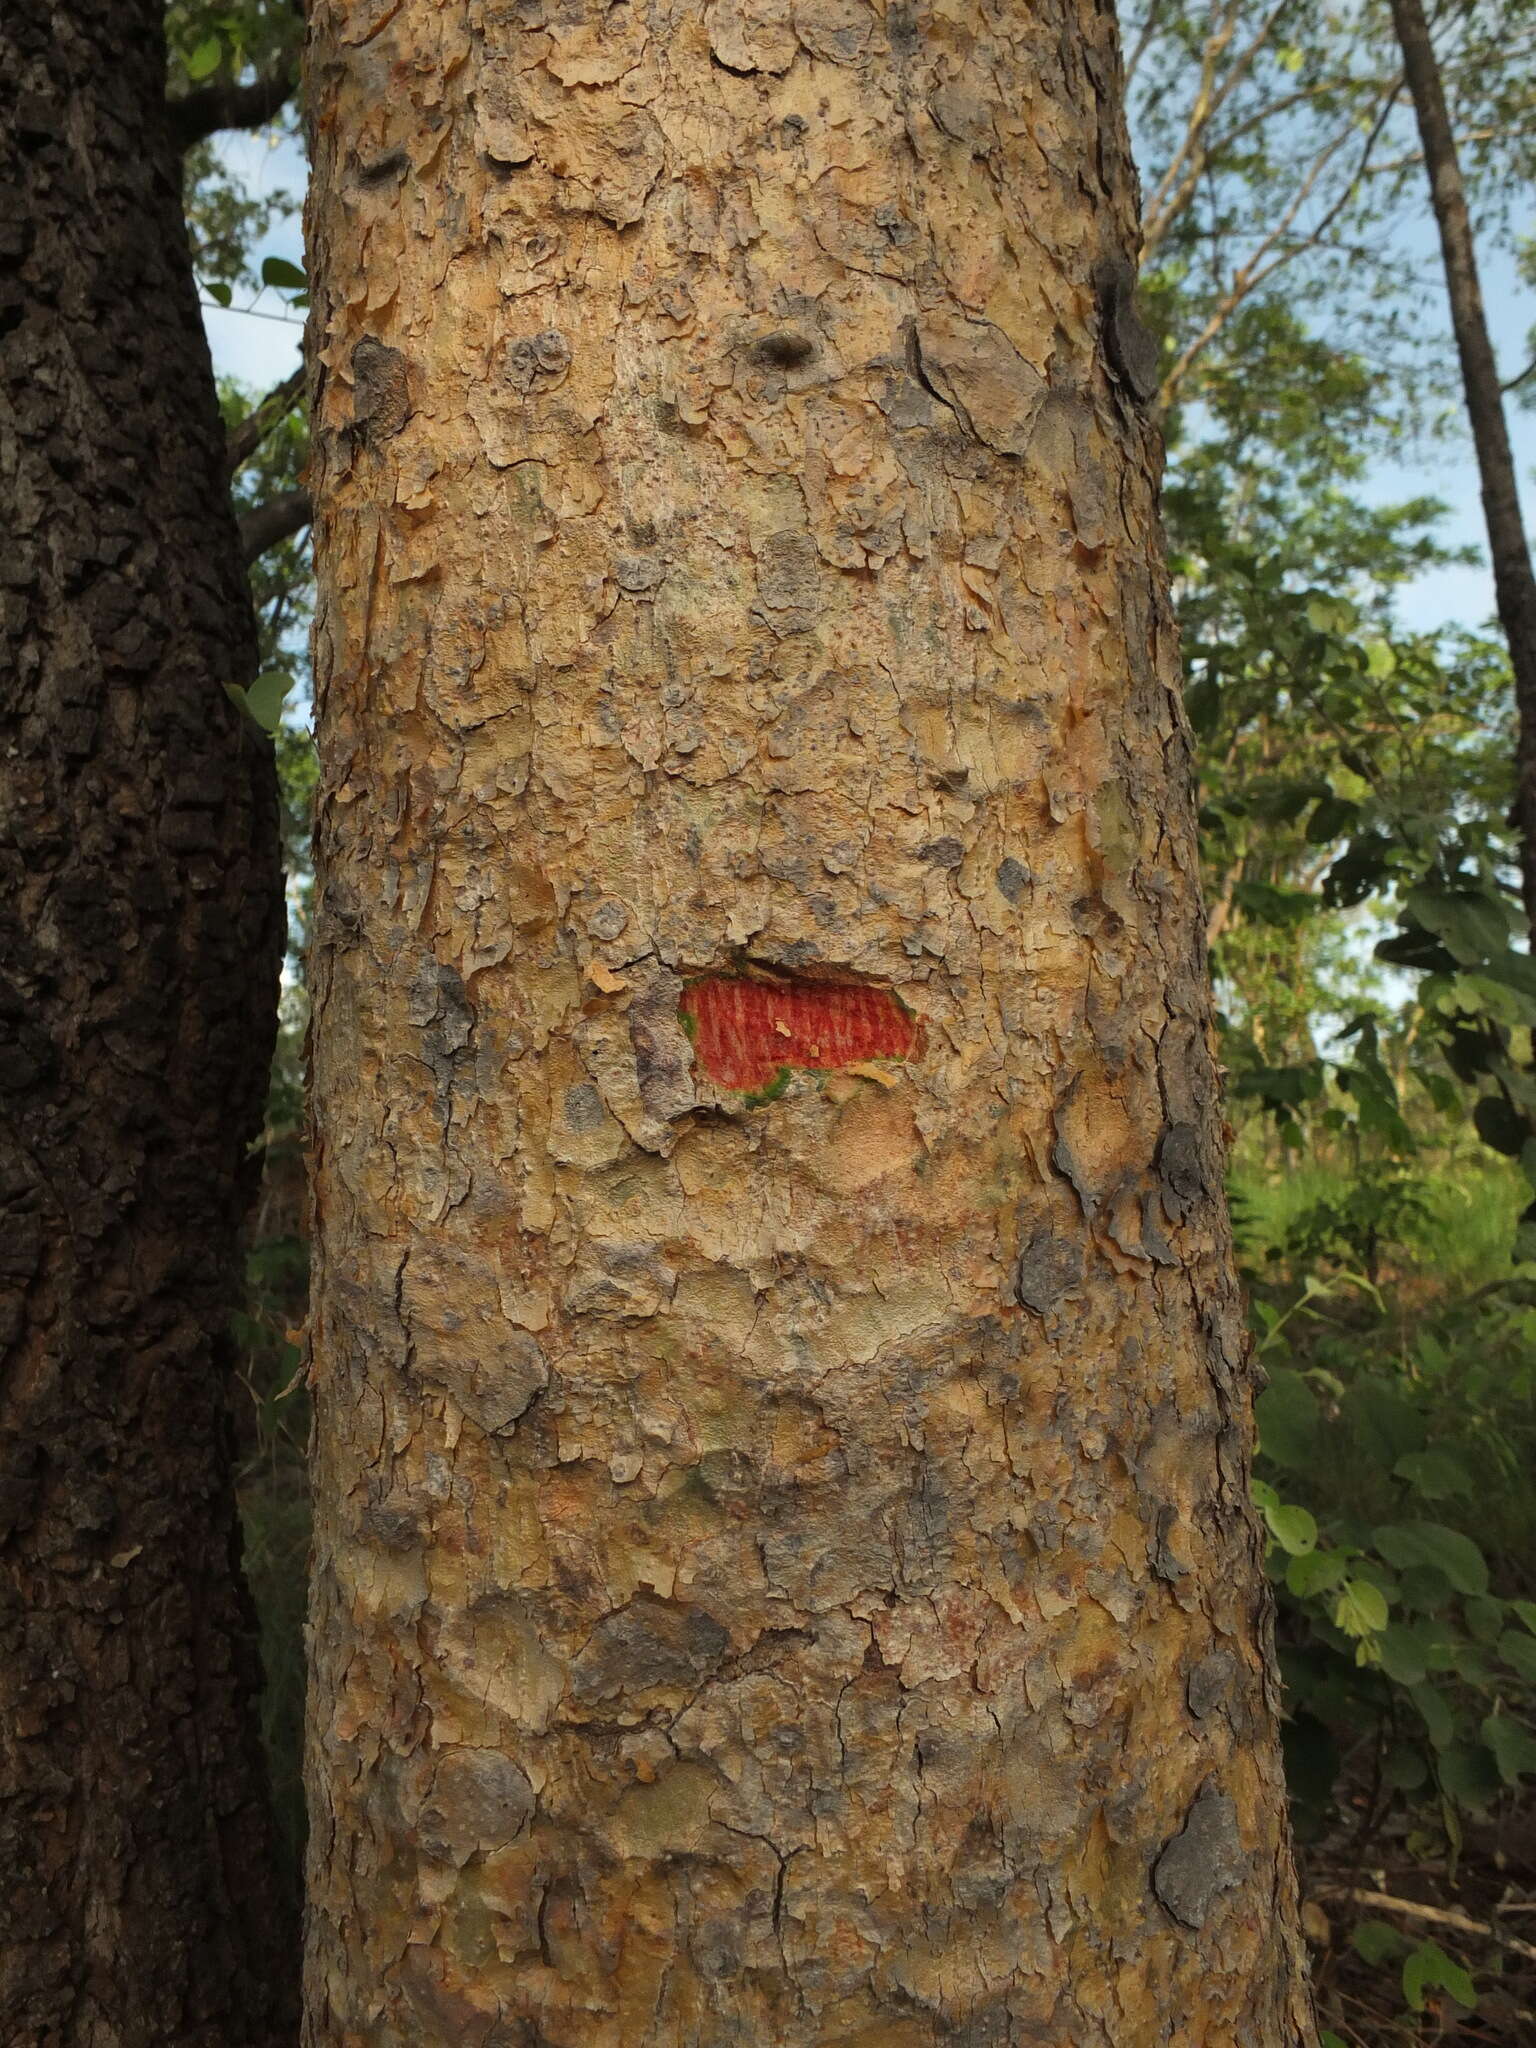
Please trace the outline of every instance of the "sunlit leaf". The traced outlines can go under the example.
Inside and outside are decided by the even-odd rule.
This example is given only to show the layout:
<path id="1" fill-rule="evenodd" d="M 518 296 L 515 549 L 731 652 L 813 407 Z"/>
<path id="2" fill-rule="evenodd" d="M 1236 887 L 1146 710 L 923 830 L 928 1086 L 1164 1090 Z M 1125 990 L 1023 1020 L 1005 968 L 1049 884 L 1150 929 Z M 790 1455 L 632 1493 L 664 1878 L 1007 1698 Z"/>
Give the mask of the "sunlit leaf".
<path id="1" fill-rule="evenodd" d="M 223 56 L 223 44 L 219 35 L 212 35 L 197 43 L 186 58 L 186 70 L 189 78 L 195 82 L 205 79 L 218 69 Z"/>
<path id="2" fill-rule="evenodd" d="M 1385 1629 L 1389 1619 L 1389 1607 L 1385 1597 L 1378 1588 L 1363 1580 L 1351 1579 L 1342 1586 L 1335 1601 L 1333 1618 L 1336 1626 L 1345 1634 L 1354 1638 L 1368 1638 Z"/>
<path id="3" fill-rule="evenodd" d="M 1300 1556 L 1315 1550 L 1318 1534 L 1316 1520 L 1308 1510 L 1299 1506 L 1282 1504 L 1265 1511 L 1265 1519 L 1276 1542 L 1291 1556 Z"/>

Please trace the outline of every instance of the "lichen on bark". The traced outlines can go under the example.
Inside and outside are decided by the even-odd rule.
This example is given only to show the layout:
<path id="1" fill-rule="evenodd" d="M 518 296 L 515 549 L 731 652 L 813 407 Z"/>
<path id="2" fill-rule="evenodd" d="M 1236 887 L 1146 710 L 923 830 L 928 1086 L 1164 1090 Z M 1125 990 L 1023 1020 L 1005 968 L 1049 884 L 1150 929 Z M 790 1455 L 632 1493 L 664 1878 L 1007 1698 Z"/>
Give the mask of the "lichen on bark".
<path id="1" fill-rule="evenodd" d="M 762 0 L 629 7 L 319 3 L 311 43 L 321 885 L 337 904 L 314 959 L 318 1433 L 309 2038 L 316 2048 L 419 2041 L 582 2048 L 1180 2042 L 1286 2048 L 1311 2041 L 1285 1834 L 1260 1548 L 1247 1498 L 1250 1390 L 1226 1224 L 1182 712 L 1156 525 L 1157 460 L 1101 280 L 1129 263 L 1136 230 L 1112 21 L 1098 10 Z M 690 987 L 885 990 L 912 1041 L 825 1064 L 805 1008 L 779 1020 L 800 1051 L 770 1101 L 712 1075 L 683 1030 Z M 358 348 L 395 352 L 407 398 L 388 437 L 355 433 Z"/>

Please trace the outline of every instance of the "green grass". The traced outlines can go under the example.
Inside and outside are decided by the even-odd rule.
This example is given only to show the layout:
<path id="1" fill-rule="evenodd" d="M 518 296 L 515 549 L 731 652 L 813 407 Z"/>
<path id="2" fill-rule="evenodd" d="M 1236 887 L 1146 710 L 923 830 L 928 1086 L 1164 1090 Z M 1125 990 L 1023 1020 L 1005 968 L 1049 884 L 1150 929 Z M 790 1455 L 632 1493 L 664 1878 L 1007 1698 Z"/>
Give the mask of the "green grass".
<path id="1" fill-rule="evenodd" d="M 1401 1277 L 1433 1281 L 1446 1290 L 1468 1290 L 1509 1278 L 1516 1222 L 1531 1196 L 1521 1171 L 1483 1151 L 1475 1159 L 1449 1162 L 1416 1177 L 1428 1216 L 1391 1249 L 1390 1267 Z M 1346 1197 L 1351 1177 L 1342 1167 L 1319 1162 L 1274 1166 L 1243 1162 L 1232 1173 L 1231 1190 L 1240 1251 L 1246 1263 L 1261 1271 L 1271 1251 L 1283 1248 L 1286 1237 L 1309 1207 Z"/>

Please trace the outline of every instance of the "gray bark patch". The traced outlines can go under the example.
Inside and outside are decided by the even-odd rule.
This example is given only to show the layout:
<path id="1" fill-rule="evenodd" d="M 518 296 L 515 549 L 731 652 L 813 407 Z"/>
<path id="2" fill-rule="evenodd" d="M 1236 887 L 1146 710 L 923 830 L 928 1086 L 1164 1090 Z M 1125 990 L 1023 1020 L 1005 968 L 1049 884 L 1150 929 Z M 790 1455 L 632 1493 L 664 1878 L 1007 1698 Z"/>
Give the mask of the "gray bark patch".
<path id="1" fill-rule="evenodd" d="M 1032 879 L 1029 870 L 1012 856 L 1006 856 L 996 869 L 996 879 L 999 890 L 1010 904 L 1017 905 Z"/>
<path id="2" fill-rule="evenodd" d="M 370 336 L 363 336 L 351 352 L 353 427 L 370 442 L 398 434 L 411 414 L 411 403 L 405 355 Z"/>
<path id="3" fill-rule="evenodd" d="M 1241 1884 L 1247 1862 L 1240 1840 L 1234 1801 L 1218 1789 L 1214 1780 L 1204 1782 L 1179 1833 L 1166 1845 L 1153 1866 L 1152 1887 L 1159 1901 L 1174 1918 L 1190 1929 L 1202 1928 L 1218 1895 Z"/>
<path id="4" fill-rule="evenodd" d="M 1197 1719 L 1204 1719 L 1229 1696 L 1237 1675 L 1237 1661 L 1228 1650 L 1218 1649 L 1201 1658 L 1190 1670 L 1186 1686 L 1186 1697 L 1190 1712 Z"/>
<path id="5" fill-rule="evenodd" d="M 597 1089 L 590 1083 L 581 1083 L 566 1089 L 563 1100 L 565 1122 L 573 1129 L 580 1132 L 589 1132 L 600 1128 L 605 1120 L 606 1112 Z"/>
<path id="6" fill-rule="evenodd" d="M 697 1105 L 697 1095 L 692 1076 L 692 1048 L 680 1023 L 678 1011 L 683 988 L 682 978 L 662 968 L 630 971 L 636 990 L 628 1015 L 628 1029 L 635 1060 L 636 1084 L 642 1105 L 661 1130 Z"/>
<path id="7" fill-rule="evenodd" d="M 783 530 L 767 535 L 757 551 L 757 602 L 752 612 L 780 636 L 808 630 L 817 615 L 818 564 L 815 543 L 810 534 L 793 530 Z"/>
<path id="8" fill-rule="evenodd" d="M 1014 1277 L 1015 1294 L 1021 1305 L 1043 1314 L 1081 1282 L 1085 1270 L 1081 1248 L 1070 1241 L 1042 1235 L 1035 1237 L 1021 1253 L 1016 1263 Z"/>
<path id="9" fill-rule="evenodd" d="M 528 1778 L 516 1763 L 496 1750 L 466 1746 L 449 1750 L 437 1761 L 430 1788 L 417 1820 L 417 1836 L 425 1855 L 460 1867 L 473 1855 L 502 1846 L 520 1834 L 534 1808 L 534 1797 Z"/>
<path id="10" fill-rule="evenodd" d="M 1166 1128 L 1159 1143 L 1157 1165 L 1164 1209 L 1171 1222 L 1181 1223 L 1190 1215 L 1206 1192 L 1198 1135 L 1193 1125 L 1187 1122 L 1178 1122 Z"/>
<path id="11" fill-rule="evenodd" d="M 1135 275 L 1130 265 L 1121 257 L 1102 268 L 1099 280 L 1104 351 L 1110 368 L 1139 404 L 1145 405 L 1156 395 L 1159 382 L 1160 356 L 1158 346 L 1141 321 L 1135 302 Z"/>
<path id="12" fill-rule="evenodd" d="M 699 1608 L 642 1596 L 600 1622 L 573 1667 L 574 1690 L 579 1697 L 595 1701 L 626 1697 L 656 1688 L 690 1689 L 719 1663 L 730 1641 L 725 1627 Z"/>

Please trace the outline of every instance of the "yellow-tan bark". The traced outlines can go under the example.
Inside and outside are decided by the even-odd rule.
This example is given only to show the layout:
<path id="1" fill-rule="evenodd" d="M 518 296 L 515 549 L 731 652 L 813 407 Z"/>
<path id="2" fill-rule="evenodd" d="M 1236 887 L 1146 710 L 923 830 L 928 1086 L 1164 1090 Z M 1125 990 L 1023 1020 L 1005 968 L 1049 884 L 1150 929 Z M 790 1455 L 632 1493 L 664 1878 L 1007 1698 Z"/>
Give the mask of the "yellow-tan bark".
<path id="1" fill-rule="evenodd" d="M 857 0 L 715 0 L 709 5 L 316 0 L 311 33 L 321 906 L 314 968 L 318 1435 L 308 2041 L 316 2048 L 471 2042 L 479 2048 L 934 2048 L 934 2043 L 1293 2048 L 1312 2042 L 1286 1849 L 1260 1550 L 1248 1505 L 1249 1385 L 1225 1219 L 1183 726 L 1155 520 L 1156 445 L 1137 408 L 1147 369 L 1124 288 L 1136 228 L 1111 17 L 1083 5 L 870 7 Z M 722 1014 L 787 1041 L 775 1087 L 749 1087 L 772 1036 L 732 1066 L 705 1042 Z"/>

